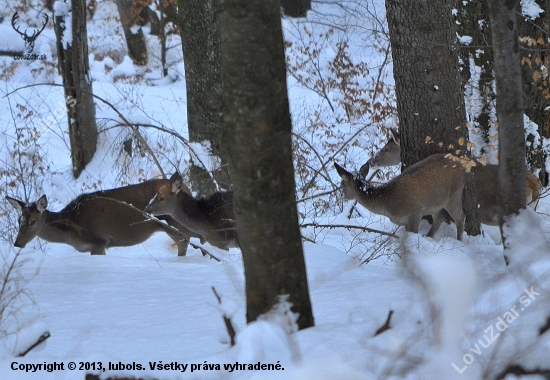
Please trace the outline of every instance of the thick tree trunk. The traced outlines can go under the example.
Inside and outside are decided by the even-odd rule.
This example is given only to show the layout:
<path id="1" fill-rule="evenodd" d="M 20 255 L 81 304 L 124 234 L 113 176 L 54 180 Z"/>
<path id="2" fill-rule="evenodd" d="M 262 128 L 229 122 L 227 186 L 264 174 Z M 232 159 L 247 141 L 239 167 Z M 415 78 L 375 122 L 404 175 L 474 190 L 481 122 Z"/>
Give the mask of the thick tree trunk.
<path id="1" fill-rule="evenodd" d="M 458 54 L 456 46 L 456 34 L 452 17 L 452 7 L 448 1 L 413 0 L 409 1 L 386 0 L 387 17 L 391 43 L 401 139 L 401 150 L 403 169 L 435 153 L 450 153 L 467 156 L 466 143 L 468 139 L 464 102 L 458 63 Z M 480 233 L 480 225 L 474 200 L 474 186 L 468 185 L 466 189 L 464 200 L 464 211 L 466 215 L 466 230 L 469 235 L 476 235 Z"/>
<path id="2" fill-rule="evenodd" d="M 525 141 L 523 120 L 524 110 L 522 87 L 522 78 L 517 30 L 515 2 L 510 2 L 506 0 L 488 0 L 489 8 L 492 38 L 493 52 L 495 59 L 495 72 L 497 92 L 497 116 L 499 128 L 499 199 L 503 213 L 501 217 L 501 227 L 505 216 L 516 214 L 521 209 L 526 207 L 525 188 Z"/>
<path id="3" fill-rule="evenodd" d="M 187 96 L 187 115 L 190 141 L 201 143 L 205 141 L 210 142 L 211 154 L 221 159 L 221 165 L 212 173 L 208 173 L 201 162 L 191 154 L 192 164 L 190 170 L 192 188 L 201 195 L 206 196 L 218 190 L 212 180 L 211 175 L 221 188 L 229 189 L 231 185 L 225 157 L 220 147 L 222 117 L 221 112 L 222 91 L 220 57 L 220 35 L 218 25 L 219 0 L 180 0 L 178 4 L 179 12 L 179 24 L 181 32 L 183 46 Z"/>
<path id="4" fill-rule="evenodd" d="M 281 4 L 283 12 L 286 16 L 293 17 L 304 17 L 307 15 L 307 11 L 311 9 L 311 0 L 281 0 Z"/>
<path id="5" fill-rule="evenodd" d="M 548 38 L 548 17 L 546 12 L 542 13 L 535 19 L 526 19 L 520 16 L 521 12 L 518 7 L 516 15 L 518 35 L 524 41 L 523 45 L 526 49 L 520 52 L 523 64 L 521 64 L 524 100 L 524 112 L 531 121 L 537 124 L 537 131 L 540 137 L 549 137 L 548 127 L 550 126 L 550 101 L 549 97 L 550 89 L 548 82 L 543 73 L 550 63 L 550 57 L 547 53 L 549 47 Z M 548 183 L 548 174 L 545 167 L 545 159 L 541 140 L 536 145 L 534 134 L 528 134 L 526 140 L 526 161 L 531 172 L 540 169 L 539 178 L 544 184 Z M 519 8 L 524 3 L 520 1 Z"/>
<path id="6" fill-rule="evenodd" d="M 127 44 L 128 51 L 128 55 L 136 65 L 146 65 L 148 61 L 147 50 L 144 34 L 141 28 L 135 33 L 131 31 L 132 26 L 136 24 L 138 20 L 140 11 L 137 10 L 135 4 L 132 0 L 116 0 L 117 7 L 119 12 L 121 23 Z"/>
<path id="7" fill-rule="evenodd" d="M 96 150 L 98 133 L 95 116 L 95 105 L 93 101 L 92 87 L 89 69 L 86 24 L 86 4 L 84 0 L 71 0 L 71 17 L 66 17 L 67 13 L 55 16 L 55 28 L 58 54 L 65 95 L 67 102 L 68 122 L 73 170 L 73 175 L 78 178 L 85 166 L 91 161 Z M 72 34 L 72 40 L 66 40 L 65 28 L 71 28 Z"/>
<path id="8" fill-rule="evenodd" d="M 279 296 L 288 295 L 294 312 L 299 313 L 298 324 L 301 329 L 314 325 L 309 295 L 295 199 L 295 182 L 292 159 L 291 136 L 291 123 L 286 83 L 286 68 L 280 14 L 280 4 L 278 0 L 251 1 L 247 0 L 221 0 L 220 29 L 223 30 L 221 47 L 224 113 L 223 130 L 223 142 L 229 161 L 229 167 L 234 186 L 234 203 L 238 233 L 242 250 L 246 281 L 247 321 L 253 321 L 271 309 L 277 302 Z"/>
<path id="9" fill-rule="evenodd" d="M 487 5 L 485 1 L 470 1 L 459 7 L 457 31 L 460 36 L 470 36 L 472 40 L 468 46 L 462 46 L 458 51 L 463 64 L 462 76 L 464 84 L 468 86 L 466 90 L 477 104 L 471 104 L 471 119 L 472 127 L 480 131 L 485 144 L 496 144 L 496 141 L 490 141 L 490 130 L 493 125 L 492 115 L 494 111 L 495 103 L 493 61 L 494 61 L 491 48 L 491 36 L 488 21 Z M 474 83 L 471 79 L 471 73 L 479 68 L 480 72 L 478 81 Z M 487 146 L 477 147 L 482 156 L 487 153 Z"/>

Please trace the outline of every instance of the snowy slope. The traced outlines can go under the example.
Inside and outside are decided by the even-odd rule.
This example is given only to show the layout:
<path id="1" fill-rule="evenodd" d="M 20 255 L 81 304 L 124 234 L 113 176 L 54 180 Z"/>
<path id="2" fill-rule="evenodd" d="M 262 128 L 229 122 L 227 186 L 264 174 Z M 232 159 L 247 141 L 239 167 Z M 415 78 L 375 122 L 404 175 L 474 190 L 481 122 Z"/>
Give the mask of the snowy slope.
<path id="1" fill-rule="evenodd" d="M 420 234 L 405 235 L 385 217 L 376 216 L 359 206 L 352 212 L 352 203 L 336 203 L 322 215 L 310 212 L 314 202 L 300 202 L 304 223 L 356 225 L 400 235 L 400 239 L 354 229 L 307 227 L 301 233 L 318 244 L 304 242 L 310 292 L 316 327 L 290 334 L 293 319 L 284 305 L 260 321 L 245 326 L 244 272 L 239 249 L 226 252 L 208 247 L 222 262 L 205 258 L 191 248 L 186 257 L 177 257 L 171 239 L 161 233 L 134 247 L 109 249 L 104 257 L 81 254 L 67 245 L 31 243 L 22 251 L 19 288 L 27 291 L 14 306 L 14 317 L 1 321 L 0 328 L 16 333 L 0 337 L 0 379 L 82 379 L 85 371 L 78 369 L 81 363 L 104 377 L 125 375 L 169 379 L 392 379 L 487 379 L 515 361 L 530 368 L 546 365 L 550 356 L 548 334 L 537 335 L 549 315 L 550 205 L 544 198 L 536 213 L 525 212 L 507 232 L 510 244 L 506 266 L 497 228 L 486 228 L 487 235 L 458 242 L 454 225 L 443 226 L 433 240 L 424 237 L 429 227 L 423 222 Z M 9 195 L 32 200 L 46 192 L 50 209 L 57 212 L 81 192 L 111 188 L 160 176 L 160 171 L 137 147 L 131 160 L 122 150 L 122 142 L 132 134 L 109 106 L 97 100 L 97 118 L 102 131 L 96 156 L 79 180 L 72 179 L 62 87 L 44 85 L 22 88 L 30 84 L 61 84 L 50 52 L 55 51 L 53 31 L 47 28 L 37 42 L 37 48 L 49 53 L 50 65 L 37 62 L 14 62 L 10 57 L 0 57 L 0 188 Z M 156 37 L 147 40 L 153 57 L 146 70 L 134 67 L 126 55 L 120 28 L 113 18 L 117 8 L 113 1 L 99 1 L 97 13 L 89 24 L 90 62 L 94 93 L 112 103 L 132 122 L 143 124 L 139 127 L 167 173 L 186 169 L 191 157 L 204 157 L 204 145 L 188 145 L 147 125 L 162 126 L 187 138 L 185 106 L 186 100 L 180 49 L 171 49 L 173 61 L 169 78 L 161 78 Z M 294 125 L 326 159 L 345 141 L 350 141 L 348 149 L 339 152 L 334 159 L 355 166 L 365 162 L 379 137 L 378 124 L 351 139 L 360 127 L 369 123 L 368 117 L 336 123 L 343 113 L 341 107 L 318 117 L 330 125 L 330 137 L 323 137 L 324 130 L 309 130 L 310 115 L 342 100 L 342 95 L 332 89 L 325 99 L 290 77 L 288 83 Z M 382 4 L 368 2 L 368 18 L 361 17 L 360 8 L 350 14 L 337 5 L 317 10 L 307 22 L 284 20 L 286 40 L 296 44 L 309 42 L 304 26 L 314 35 L 327 32 L 328 25 L 342 25 L 321 50 L 320 62 L 333 59 L 337 43 L 348 37 L 354 59 L 367 61 L 371 71 L 357 85 L 368 87 L 384 59 L 377 46 L 365 46 L 365 22 L 375 29 L 383 28 L 374 18 L 384 19 Z M 16 230 L 16 214 L 7 203 L 0 207 L 1 228 L 0 255 L 6 263 L 18 252 L 10 245 Z M 22 42 L 5 20 L 0 26 L 0 48 L 21 49 Z M 231 349 L 220 310 L 229 313 L 238 332 L 237 345 Z M 56 362 L 63 363 L 63 370 L 28 373 L 23 369 Z M 23 358 L 14 357 L 47 331 L 51 336 Z M 392 310 L 391 329 L 374 336 Z M 391 87 L 390 64 L 379 75 Z M 211 287 L 215 287 L 225 303 L 221 309 Z M 337 174 L 328 167 L 331 182 L 340 183 Z M 68 370 L 69 362 L 76 362 L 77 370 Z M 261 369 L 261 365 L 272 365 L 273 369 Z M 380 124 L 391 126 L 391 118 Z"/>

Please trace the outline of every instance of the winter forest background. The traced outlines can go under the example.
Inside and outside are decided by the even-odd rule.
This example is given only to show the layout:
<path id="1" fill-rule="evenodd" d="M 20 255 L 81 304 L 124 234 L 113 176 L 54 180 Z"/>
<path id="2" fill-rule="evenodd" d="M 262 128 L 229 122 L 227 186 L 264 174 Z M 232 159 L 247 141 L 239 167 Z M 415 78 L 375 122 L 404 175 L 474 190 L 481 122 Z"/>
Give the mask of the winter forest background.
<path id="1" fill-rule="evenodd" d="M 260 226 L 294 227 L 293 221 L 274 217 L 271 209 L 291 198 L 303 242 L 286 235 L 273 239 L 249 238 L 261 247 L 259 259 L 236 248 L 223 250 L 193 238 L 185 256 L 179 256 L 172 240 L 160 232 L 140 245 L 108 249 L 105 256 L 92 256 L 65 245 L 35 239 L 21 250 L 13 246 L 18 230 L 18 213 L 4 198 L 0 203 L 0 375 L 2 379 L 142 378 L 165 379 L 550 379 L 549 204 L 546 197 L 549 124 L 548 37 L 548 2 L 527 0 L 513 2 L 517 31 L 525 146 L 517 156 L 544 184 L 537 210 L 528 207 L 504 226 L 505 249 L 499 227 L 482 225 L 480 234 L 471 233 L 456 241 L 456 225 L 445 223 L 433 239 L 425 237 L 430 225 L 424 220 L 417 235 L 343 197 L 333 161 L 354 172 L 385 145 L 391 128 L 399 128 L 407 141 L 402 156 L 405 166 L 439 150 L 467 153 L 481 161 L 497 165 L 499 132 L 493 46 L 488 3 L 475 1 L 385 1 L 372 0 L 280 1 L 264 1 L 277 10 L 275 18 L 253 18 L 260 2 L 203 0 L 173 1 L 76 0 L 63 2 L 0 0 L 0 194 L 31 202 L 46 194 L 49 210 L 59 211 L 80 194 L 123 186 L 179 172 L 198 198 L 248 182 L 230 171 L 242 164 L 237 158 L 260 159 L 295 188 L 292 194 L 277 186 L 241 194 L 264 206 L 238 211 Z M 284 156 L 284 144 L 274 143 L 275 151 L 253 152 L 255 107 L 277 121 L 285 99 L 252 94 L 238 115 L 221 112 L 235 106 L 227 100 L 239 96 L 240 84 L 269 91 L 271 83 L 255 65 L 286 68 L 286 86 L 292 121 L 291 149 L 294 172 L 266 155 Z M 272 271 L 275 264 L 256 273 L 258 290 L 292 274 L 308 284 L 307 302 L 295 295 L 260 300 L 271 309 L 251 319 L 243 261 L 266 263 L 286 256 L 303 257 L 305 273 L 296 265 Z M 284 38 L 284 58 L 273 64 L 258 52 L 246 52 L 247 42 L 272 38 L 280 21 Z M 27 364 L 64 363 L 64 370 L 24 372 Z M 402 97 L 395 88 L 415 79 L 421 95 Z M 382 183 L 401 173 L 398 166 L 380 169 L 373 181 Z M 233 19 L 242 5 L 251 26 L 247 35 Z M 300 319 L 295 309 L 300 302 L 311 304 L 309 320 Z M 72 74 L 74 95 L 62 86 Z M 22 37 L 37 31 L 33 47 Z M 254 369 L 256 363 L 272 365 L 272 370 Z M 236 329 L 235 346 L 226 323 Z M 68 370 L 69 361 L 77 364 L 77 370 Z"/>

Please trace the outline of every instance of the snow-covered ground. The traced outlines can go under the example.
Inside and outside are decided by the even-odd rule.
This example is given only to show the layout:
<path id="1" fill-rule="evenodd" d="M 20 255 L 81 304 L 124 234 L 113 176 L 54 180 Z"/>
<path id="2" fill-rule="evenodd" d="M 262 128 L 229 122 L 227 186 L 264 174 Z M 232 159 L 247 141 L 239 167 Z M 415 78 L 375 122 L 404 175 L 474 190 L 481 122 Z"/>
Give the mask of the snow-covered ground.
<path id="1" fill-rule="evenodd" d="M 206 258 L 192 248 L 185 257 L 178 257 L 170 237 L 159 233 L 141 245 L 109 249 L 104 257 L 83 254 L 66 245 L 31 243 L 21 252 L 10 289 L 0 290 L 0 296 L 20 289 L 25 290 L 0 322 L 0 331 L 12 332 L 8 337 L 0 336 L 0 379 L 83 379 L 84 371 L 109 376 L 136 376 L 164 379 L 389 379 L 470 379 L 493 378 L 509 364 L 518 363 L 530 369 L 546 365 L 550 356 L 549 333 L 538 335 L 550 316 L 550 217 L 550 203 L 543 197 L 536 212 L 526 211 L 508 229 L 507 266 L 497 227 L 485 227 L 486 235 L 457 241 L 454 225 L 444 225 L 433 240 L 425 237 L 429 226 L 423 222 L 420 234 L 405 234 L 385 218 L 379 217 L 358 206 L 352 213 L 352 203 L 332 207 L 323 215 L 308 212 L 313 203 L 306 201 L 299 203 L 304 223 L 362 226 L 399 235 L 399 239 L 353 229 L 309 227 L 302 228 L 309 285 L 316 327 L 292 333 L 292 319 L 285 303 L 259 321 L 245 325 L 244 277 L 240 251 L 208 248 L 221 262 Z M 6 195 L 34 201 L 44 192 L 48 197 L 50 210 L 59 211 L 81 192 L 111 188 L 159 176 L 159 170 L 135 143 L 132 159 L 121 146 L 132 135 L 109 106 L 97 101 L 97 117 L 101 132 L 97 155 L 78 180 L 72 179 L 62 87 L 43 86 L 22 87 L 40 83 L 60 84 L 52 55 L 55 50 L 53 31 L 47 27 L 35 45 L 51 64 L 0 57 L 0 188 Z M 99 1 L 97 13 L 89 24 L 91 74 L 94 93 L 112 103 L 132 122 L 171 129 L 187 139 L 185 107 L 186 98 L 181 49 L 172 49 L 170 78 L 160 78 L 157 55 L 147 70 L 136 68 L 126 56 L 120 28 L 112 19 L 117 7 L 111 1 Z M 358 165 L 367 160 L 375 139 L 385 140 L 370 130 L 354 135 L 365 120 L 347 120 L 331 127 L 331 134 L 318 141 L 326 130 L 308 130 L 310 114 L 327 107 L 324 99 L 289 76 L 289 93 L 295 126 L 326 159 L 346 140 L 349 147 L 335 156 L 338 162 Z M 205 146 L 198 144 L 189 146 L 155 128 L 139 127 L 167 173 L 185 170 L 192 154 L 204 158 Z M 296 46 L 314 41 L 317 34 L 305 34 L 302 27 L 326 29 L 336 16 L 330 12 L 318 12 L 311 23 L 285 21 L 286 38 Z M 6 263 L 19 252 L 10 245 L 16 231 L 16 212 L 2 199 L 0 254 Z M 22 42 L 7 20 L 0 24 L 0 48 L 22 49 Z M 384 58 L 374 49 L 350 45 L 353 57 L 365 58 L 371 67 L 377 67 Z M 343 37 L 338 28 L 332 39 L 319 38 L 323 57 L 329 59 L 336 54 L 333 42 Z M 237 331 L 237 345 L 231 349 L 221 312 L 230 316 Z M 15 357 L 47 331 L 51 337 L 23 357 Z M 341 119 L 337 89 L 327 92 L 335 107 L 333 119 Z M 348 27 L 350 43 L 364 38 L 364 29 Z M 390 329 L 374 336 L 391 312 Z M 361 20 L 356 13 L 345 13 L 349 26 Z M 336 172 L 327 166 L 331 182 L 340 183 Z M 152 56 L 158 52 L 153 36 L 148 41 Z M 368 10 L 383 20 L 383 7 Z M 391 84 L 386 65 L 381 77 Z M 223 303 L 220 307 L 211 287 L 219 293 Z M 58 363 L 57 371 L 48 372 L 49 364 Z"/>

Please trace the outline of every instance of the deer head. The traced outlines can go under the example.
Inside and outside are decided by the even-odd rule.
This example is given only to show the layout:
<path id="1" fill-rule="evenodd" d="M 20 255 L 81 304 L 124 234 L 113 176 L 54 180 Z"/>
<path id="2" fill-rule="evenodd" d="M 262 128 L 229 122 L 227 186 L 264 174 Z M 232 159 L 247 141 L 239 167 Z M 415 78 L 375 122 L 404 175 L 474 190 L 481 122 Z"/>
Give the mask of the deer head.
<path id="1" fill-rule="evenodd" d="M 36 237 L 40 232 L 44 226 L 44 222 L 42 218 L 42 214 L 46 210 L 48 203 L 46 196 L 44 195 L 35 202 L 27 205 L 25 202 L 6 196 L 6 200 L 16 209 L 21 213 L 19 220 L 19 231 L 14 245 L 17 247 L 24 248 L 26 244 Z"/>

